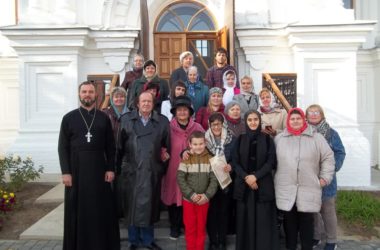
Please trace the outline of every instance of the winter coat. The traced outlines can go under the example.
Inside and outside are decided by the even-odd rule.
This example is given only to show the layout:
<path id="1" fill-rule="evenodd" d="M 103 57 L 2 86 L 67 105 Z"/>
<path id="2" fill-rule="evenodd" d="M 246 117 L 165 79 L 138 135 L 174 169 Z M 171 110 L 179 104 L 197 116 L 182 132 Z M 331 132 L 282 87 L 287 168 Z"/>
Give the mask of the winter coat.
<path id="1" fill-rule="evenodd" d="M 208 86 L 203 83 L 199 81 L 196 82 L 194 87 L 195 97 L 191 96 L 189 93 L 189 85 L 191 84 L 193 84 L 188 81 L 185 82 L 185 83 L 187 90 L 187 96 L 191 99 L 194 109 L 195 114 L 201 107 L 204 107 L 208 105 L 209 97 L 209 90 Z"/>
<path id="2" fill-rule="evenodd" d="M 180 80 L 184 82 L 188 80 L 187 72 L 186 72 L 182 66 L 180 66 L 180 67 L 176 69 L 172 72 L 169 80 L 170 88 L 174 85 L 176 81 Z"/>
<path id="3" fill-rule="evenodd" d="M 127 92 L 127 101 L 129 100 L 132 101 L 131 93 L 132 93 L 131 89 L 135 80 L 141 78 L 143 73 L 143 69 L 142 68 L 140 69 L 133 69 L 130 71 L 126 71 L 124 79 L 121 85 Z M 127 102 L 127 106 L 130 107 L 131 107 L 132 104 L 128 102 Z"/>
<path id="4" fill-rule="evenodd" d="M 201 107 L 196 114 L 195 121 L 200 124 L 201 124 L 204 129 L 207 130 L 208 128 L 208 122 L 209 116 L 213 113 L 211 112 L 210 112 L 208 107 L 207 106 L 205 107 Z M 218 111 L 215 112 L 219 112 L 223 114 L 224 114 L 224 110 L 225 108 L 223 104 L 221 104 Z"/>
<path id="5" fill-rule="evenodd" d="M 262 128 L 265 129 L 265 126 L 270 125 L 271 125 L 274 130 L 276 130 L 277 134 L 283 131 L 286 127 L 286 123 L 287 113 L 285 109 L 283 109 L 275 108 L 273 112 L 267 113 L 261 113 L 262 123 Z"/>
<path id="6" fill-rule="evenodd" d="M 186 149 L 188 145 L 188 138 L 192 132 L 196 131 L 200 131 L 205 132 L 201 125 L 197 123 L 190 119 L 188 124 L 185 130 L 180 127 L 176 119 L 173 119 L 170 123 L 171 147 L 169 165 L 166 175 L 162 178 L 162 186 L 161 199 L 165 205 L 170 205 L 175 204 L 178 206 L 182 206 L 182 194 L 177 183 L 177 172 L 181 159 L 180 155 L 182 151 Z"/>
<path id="7" fill-rule="evenodd" d="M 322 178 L 329 184 L 333 177 L 335 160 L 333 152 L 322 135 L 314 131 L 312 127 L 308 126 L 299 137 L 289 133 L 287 129 L 275 137 L 276 153 L 278 162 L 274 180 L 276 196 L 276 203 L 279 210 L 290 211 L 295 203 L 299 212 L 319 212 L 321 205 L 321 200 L 322 190 L 319 179 Z"/>
<path id="8" fill-rule="evenodd" d="M 276 165 L 276 152 L 273 140 L 271 137 L 263 133 L 259 133 L 257 140 L 256 159 L 257 164 L 255 173 L 249 173 L 250 141 L 249 135 L 243 134 L 238 137 L 232 157 L 232 165 L 236 175 L 234 183 L 234 190 L 233 197 L 238 200 L 243 200 L 245 192 L 247 191 L 249 187 L 245 182 L 245 178 L 247 175 L 254 174 L 257 179 L 258 189 L 258 200 L 262 202 L 270 201 L 274 201 L 275 197 L 272 170 L 274 170 Z"/>
<path id="9" fill-rule="evenodd" d="M 103 110 L 104 114 L 105 112 L 109 118 L 111 122 L 113 132 L 115 141 L 117 145 L 118 137 L 118 132 L 120 125 L 120 121 L 119 121 L 117 116 L 112 106 L 110 106 Z"/>
<path id="10" fill-rule="evenodd" d="M 233 135 L 237 138 L 240 135 L 244 133 L 245 133 L 245 128 L 246 130 L 243 120 L 239 121 L 238 123 L 234 123 L 227 119 L 227 124 L 228 128 L 232 131 Z"/>
<path id="11" fill-rule="evenodd" d="M 209 200 L 213 197 L 216 192 L 218 188 L 218 182 L 213 172 L 209 161 L 212 156 L 209 153 L 205 148 L 204 152 L 199 155 L 195 154 L 190 155 L 188 159 L 181 162 L 178 169 L 177 176 L 177 181 L 182 193 L 183 193 L 183 198 L 188 201 L 192 202 L 191 197 L 195 194 L 205 194 Z"/>
<path id="12" fill-rule="evenodd" d="M 241 110 L 241 117 L 244 118 L 244 115 L 247 111 L 252 110 L 257 110 L 259 106 L 259 99 L 258 95 L 255 94 L 251 96 L 251 98 L 249 104 L 248 103 L 243 94 L 238 94 L 233 97 L 233 100 L 239 103 Z"/>
<path id="13" fill-rule="evenodd" d="M 159 220 L 160 210 L 161 180 L 167 169 L 167 164 L 161 160 L 161 154 L 162 148 L 167 148 L 170 153 L 169 145 L 170 141 L 169 123 L 166 117 L 158 114 L 154 110 L 148 123 L 144 126 L 137 110 L 124 114 L 121 118 L 121 128 L 120 132 L 117 159 L 118 165 L 121 164 L 121 175 L 123 180 L 124 194 L 126 199 L 124 215 L 128 225 L 133 225 L 142 227 L 151 225 Z"/>
<path id="14" fill-rule="evenodd" d="M 162 111 L 161 110 L 161 103 L 165 100 L 167 100 L 170 92 L 168 83 L 165 79 L 159 78 L 157 75 L 149 82 L 158 84 L 160 86 L 159 93 L 159 98 L 156 102 L 155 110 L 158 112 Z M 148 81 L 145 76 L 142 76 L 142 77 L 136 80 L 135 81 L 131 89 L 131 96 L 127 95 L 134 100 L 128 100 L 127 103 L 132 105 L 128 108 L 132 109 L 136 107 L 134 101 L 135 103 L 135 100 L 143 90 L 144 88 L 144 84 L 148 82 Z"/>
<path id="15" fill-rule="evenodd" d="M 341 168 L 343 164 L 346 155 L 344 146 L 343 145 L 339 135 L 334 129 L 330 128 L 330 135 L 328 139 L 327 137 L 327 141 L 330 147 L 334 153 L 335 165 L 335 172 L 333 176 L 333 178 L 330 184 L 324 187 L 322 191 L 322 200 L 330 198 L 335 197 L 337 192 L 337 182 L 336 175 L 335 173 L 339 171 Z"/>

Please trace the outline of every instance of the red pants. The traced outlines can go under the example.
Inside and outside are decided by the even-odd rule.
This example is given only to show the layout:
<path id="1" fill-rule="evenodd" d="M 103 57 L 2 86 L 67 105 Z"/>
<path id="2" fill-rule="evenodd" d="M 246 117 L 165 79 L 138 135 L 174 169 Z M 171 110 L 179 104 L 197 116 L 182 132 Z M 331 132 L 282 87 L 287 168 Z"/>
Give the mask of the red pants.
<path id="1" fill-rule="evenodd" d="M 209 205 L 208 203 L 202 205 L 198 205 L 185 200 L 183 200 L 183 218 L 185 227 L 185 231 L 186 249 L 189 250 L 204 250 L 205 245 L 206 231 L 207 214 Z"/>

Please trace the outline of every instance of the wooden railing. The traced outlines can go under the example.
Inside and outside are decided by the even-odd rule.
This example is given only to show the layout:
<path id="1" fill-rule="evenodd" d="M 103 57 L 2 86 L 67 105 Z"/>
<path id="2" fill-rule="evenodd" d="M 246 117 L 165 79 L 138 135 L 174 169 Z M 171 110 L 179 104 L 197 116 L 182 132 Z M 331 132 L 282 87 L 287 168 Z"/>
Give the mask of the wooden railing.
<path id="1" fill-rule="evenodd" d="M 87 80 L 95 83 L 96 87 L 97 96 L 96 105 L 98 109 L 103 109 L 107 108 L 110 104 L 110 94 L 113 88 L 120 85 L 119 76 L 119 74 L 95 74 L 93 75 L 89 75 L 87 76 Z"/>

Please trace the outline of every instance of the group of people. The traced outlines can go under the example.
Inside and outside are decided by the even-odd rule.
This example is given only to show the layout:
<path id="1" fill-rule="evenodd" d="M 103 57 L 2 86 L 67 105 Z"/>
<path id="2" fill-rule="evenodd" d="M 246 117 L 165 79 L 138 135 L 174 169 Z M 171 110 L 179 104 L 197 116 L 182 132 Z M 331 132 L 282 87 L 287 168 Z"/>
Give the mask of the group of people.
<path id="1" fill-rule="evenodd" d="M 337 186 L 335 173 L 341 168 L 345 157 L 344 147 L 337 132 L 326 121 L 323 110 L 319 105 L 311 105 L 304 111 L 299 108 L 293 108 L 287 112 L 277 104 L 271 92 L 265 87 L 256 95 L 251 77 L 245 76 L 239 80 L 235 67 L 227 64 L 227 51 L 221 48 L 216 51 L 215 65 L 209 69 L 204 81 L 193 64 L 193 54 L 187 51 L 180 54 L 181 66 L 173 71 L 169 82 L 159 77 L 156 63 L 152 60 L 145 61 L 142 55 L 135 55 L 133 69 L 127 72 L 122 85 L 111 90 L 109 107 L 102 111 L 96 110 L 96 96 L 94 83 L 86 81 L 80 84 L 78 90 L 80 107 L 63 116 L 58 147 L 63 182 L 65 186 L 64 249 L 120 249 L 120 240 L 118 219 L 122 217 L 128 231 L 129 250 L 142 247 L 150 249 L 163 249 L 154 241 L 154 223 L 158 222 L 163 203 L 168 211 L 170 227 L 169 237 L 175 241 L 184 231 L 187 249 L 204 250 L 206 235 L 209 239 L 208 250 L 225 250 L 227 234 L 236 234 L 236 249 L 279 249 L 279 225 L 283 225 L 287 249 L 296 250 L 298 237 L 303 250 L 311 249 L 320 242 L 322 230 L 327 234 L 325 249 L 335 249 L 337 220 L 335 210 L 335 201 Z M 230 175 L 232 181 L 226 188 L 220 184 L 210 163 L 212 157 L 224 157 L 225 163 L 221 170 Z"/>

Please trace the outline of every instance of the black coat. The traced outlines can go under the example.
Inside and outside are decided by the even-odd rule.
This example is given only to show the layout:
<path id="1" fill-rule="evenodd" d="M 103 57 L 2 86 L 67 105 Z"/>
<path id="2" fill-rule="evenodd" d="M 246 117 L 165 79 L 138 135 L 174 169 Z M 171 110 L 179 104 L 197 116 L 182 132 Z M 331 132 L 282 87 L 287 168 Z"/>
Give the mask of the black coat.
<path id="1" fill-rule="evenodd" d="M 233 155 L 233 167 L 236 173 L 233 196 L 237 199 L 236 212 L 236 250 L 279 250 L 279 239 L 276 225 L 277 221 L 272 171 L 275 167 L 276 161 L 274 142 L 270 136 L 260 133 L 257 138 L 256 146 L 252 145 L 249 136 L 245 134 L 241 135 L 238 139 L 236 149 Z M 257 177 L 258 190 L 253 190 L 246 184 L 244 178 L 249 174 L 253 174 Z M 251 152 L 252 148 L 256 148 L 256 153 Z M 255 164 L 256 166 L 248 165 Z"/>
<path id="2" fill-rule="evenodd" d="M 138 111 L 136 110 L 126 113 L 121 118 L 121 122 L 117 158 L 117 165 L 121 165 L 121 175 L 124 195 L 125 199 L 124 208 L 124 215 L 128 225 L 133 225 L 142 227 L 151 225 L 159 220 L 160 210 L 161 180 L 167 169 L 167 164 L 161 161 L 161 149 L 166 148 L 170 153 L 169 142 L 170 144 L 169 127 L 169 120 L 164 116 L 153 112 L 149 121 L 145 127 L 141 121 Z"/>
<path id="3" fill-rule="evenodd" d="M 247 134 L 243 134 L 238 138 L 232 160 L 232 165 L 235 172 L 234 190 L 233 197 L 238 200 L 242 200 L 246 191 L 249 188 L 244 179 L 248 174 L 254 174 L 258 180 L 257 183 L 259 187 L 258 192 L 258 197 L 259 201 L 271 201 L 275 199 L 274 192 L 274 186 L 272 172 L 275 168 L 276 164 L 276 153 L 274 143 L 272 138 L 264 133 L 260 133 L 257 139 L 257 147 L 256 160 L 257 164 L 255 173 L 249 173 L 248 167 L 249 161 L 249 150 L 250 140 Z"/>

